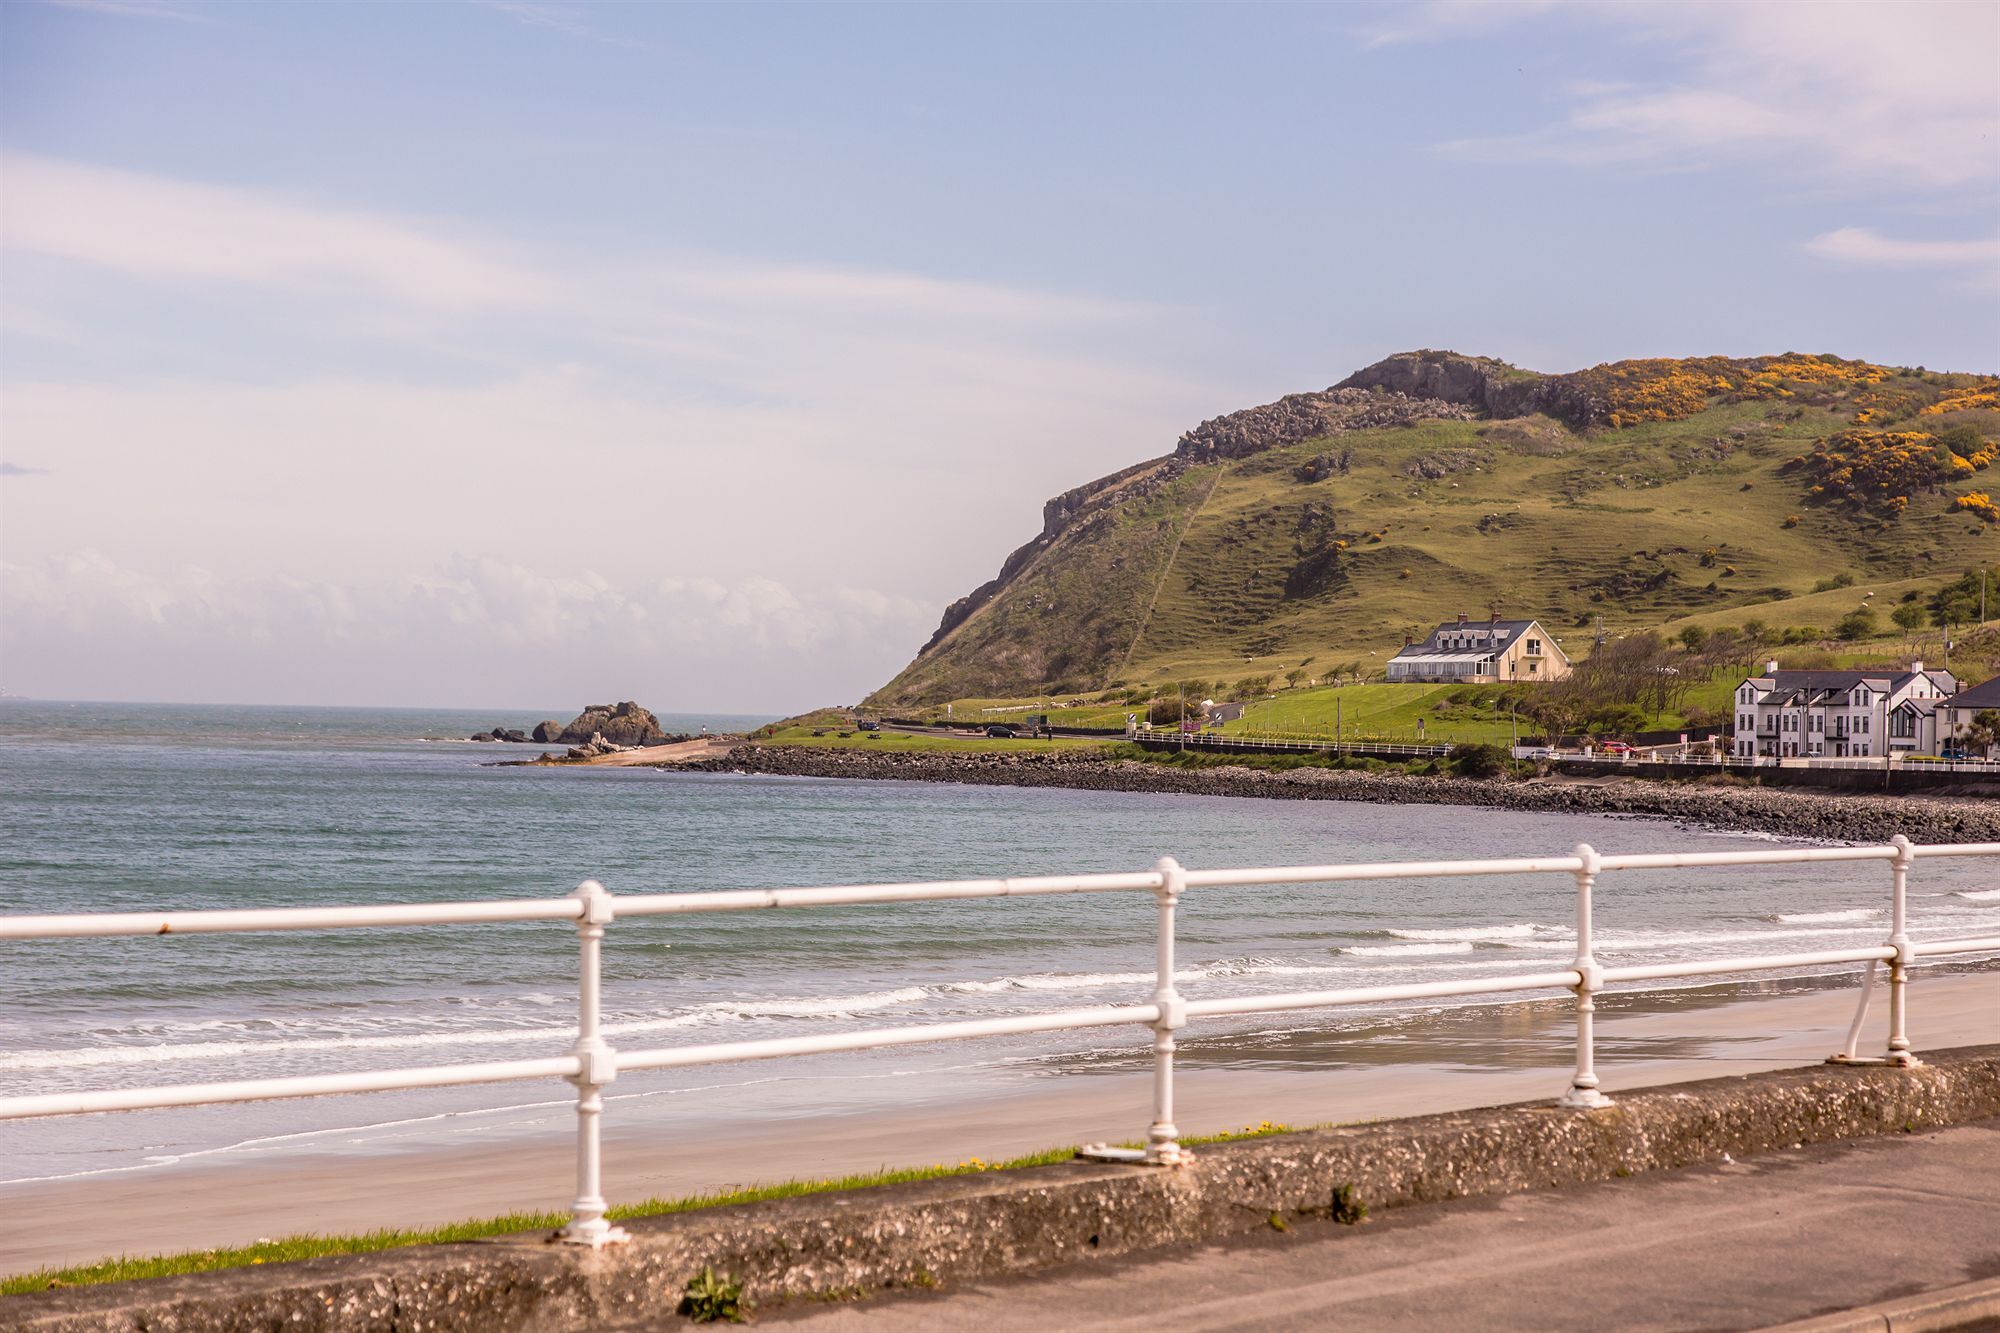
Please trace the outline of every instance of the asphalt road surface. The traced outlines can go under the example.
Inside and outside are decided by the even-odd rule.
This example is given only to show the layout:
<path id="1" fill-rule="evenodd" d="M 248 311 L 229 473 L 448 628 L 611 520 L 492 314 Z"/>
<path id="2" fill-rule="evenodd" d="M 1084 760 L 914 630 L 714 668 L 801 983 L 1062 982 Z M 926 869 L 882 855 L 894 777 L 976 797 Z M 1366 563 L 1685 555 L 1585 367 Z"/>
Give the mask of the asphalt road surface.
<path id="1" fill-rule="evenodd" d="M 784 1307 L 762 1312 L 756 1322 L 802 1333 L 1040 1330 L 1201 1330 L 1756 1329 L 2000 1276 L 2000 1120 L 1943 1131 L 1781 1151 L 1747 1160 L 1561 1190 L 1393 1210 L 1354 1227 L 1307 1219 L 1231 1242 L 1159 1250 L 937 1292 L 889 1296 L 849 1305 Z"/>

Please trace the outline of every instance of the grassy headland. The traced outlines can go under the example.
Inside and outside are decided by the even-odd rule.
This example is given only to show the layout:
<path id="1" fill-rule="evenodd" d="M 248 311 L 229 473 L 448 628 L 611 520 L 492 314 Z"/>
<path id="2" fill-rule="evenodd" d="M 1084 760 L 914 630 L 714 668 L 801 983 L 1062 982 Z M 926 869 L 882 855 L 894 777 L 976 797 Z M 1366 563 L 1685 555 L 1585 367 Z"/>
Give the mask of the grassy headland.
<path id="1" fill-rule="evenodd" d="M 2000 549 L 1988 478 L 2000 446 L 2000 379 L 1805 356 L 1618 363 L 1566 376 L 1541 376 L 1445 353 L 1400 356 L 1353 377 L 1362 388 L 1302 396 L 1202 424 L 1172 453 L 1052 500 L 1041 536 L 1014 554 L 999 578 L 954 607 L 939 638 L 868 703 L 884 710 L 1041 695 L 1089 699 L 1108 690 L 1168 690 L 1179 680 L 1229 682 L 1266 675 L 1376 677 L 1404 639 L 1460 612 L 1537 618 L 1578 657 L 1599 637 L 1658 627 L 1830 629 L 1866 603 L 1882 610 L 1937 586 Z M 1396 393 L 1409 367 L 1430 368 Z"/>

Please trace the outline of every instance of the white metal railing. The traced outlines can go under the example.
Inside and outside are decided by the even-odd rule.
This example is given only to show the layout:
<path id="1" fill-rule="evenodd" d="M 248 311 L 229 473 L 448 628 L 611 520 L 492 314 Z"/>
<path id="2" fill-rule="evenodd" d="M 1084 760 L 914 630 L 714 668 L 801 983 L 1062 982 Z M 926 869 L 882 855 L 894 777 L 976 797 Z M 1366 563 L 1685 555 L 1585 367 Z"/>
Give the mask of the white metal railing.
<path id="1" fill-rule="evenodd" d="M 564 1239 L 596 1247 L 625 1237 L 605 1220 L 599 1149 L 603 1088 L 624 1072 L 1129 1024 L 1151 1028 L 1154 1059 L 1153 1114 L 1143 1150 L 1086 1145 L 1086 1156 L 1167 1166 L 1182 1160 L 1173 1107 L 1174 1035 L 1192 1020 L 1254 1013 L 1568 989 L 1576 1001 L 1575 1067 L 1560 1104 L 1582 1110 L 1607 1105 L 1594 1064 L 1594 996 L 1612 983 L 1866 963 L 1854 1024 L 1835 1062 L 1915 1065 L 1906 1032 L 1907 968 L 1922 956 L 2000 952 L 2000 935 L 1916 942 L 1907 935 L 1907 872 L 1922 857 L 2000 857 L 2000 843 L 1917 846 L 1899 835 L 1886 845 L 1604 856 L 1586 844 L 1555 857 L 1189 870 L 1168 856 L 1147 871 L 916 883 L 614 895 L 592 880 L 564 898 L 349 907 L 0 916 L 0 939 L 49 939 L 556 921 L 575 922 L 579 944 L 578 1031 L 567 1053 L 547 1058 L 209 1083 L 0 1097 L 0 1120 L 551 1078 L 565 1079 L 576 1087 L 577 1141 L 576 1195 Z M 628 917 L 1114 892 L 1150 892 L 1157 903 L 1156 983 L 1144 1002 L 938 1024 L 629 1051 L 615 1051 L 601 1036 L 600 956 L 607 925 Z M 1515 874 L 1564 874 L 1575 883 L 1576 949 L 1572 963 L 1556 970 L 1501 977 L 1188 1000 L 1175 987 L 1176 906 L 1189 890 L 1268 885 Z M 1603 968 L 1593 956 L 1592 890 L 1599 876 L 1620 871 L 1883 861 L 1891 869 L 1889 936 L 1879 945 L 1808 952 Z M 1889 964 L 1889 1029 L 1883 1057 L 1858 1054 L 1874 976 L 1882 963 Z"/>

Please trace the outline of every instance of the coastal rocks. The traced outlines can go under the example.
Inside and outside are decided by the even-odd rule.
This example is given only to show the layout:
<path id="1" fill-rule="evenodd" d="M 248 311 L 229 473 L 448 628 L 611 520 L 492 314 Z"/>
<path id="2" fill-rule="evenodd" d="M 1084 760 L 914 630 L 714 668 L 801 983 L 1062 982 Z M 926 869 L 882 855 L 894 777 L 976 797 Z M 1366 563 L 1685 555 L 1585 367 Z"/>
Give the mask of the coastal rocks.
<path id="1" fill-rule="evenodd" d="M 689 764 L 693 770 L 1199 795 L 1360 801 L 1381 804 L 1453 804 L 1526 812 L 1659 817 L 1710 828 L 1759 831 L 1827 841 L 1880 842 L 1900 833 L 1919 843 L 2000 841 L 2000 802 L 1955 800 L 1915 796 L 1835 795 L 1752 787 L 1695 785 L 1642 780 L 1513 782 L 1318 768 L 1272 771 L 1236 766 L 1185 768 L 1132 760 L 1108 760 L 1089 753 L 998 753 L 992 754 L 878 753 L 804 747 L 742 747 L 726 758 Z"/>
<path id="2" fill-rule="evenodd" d="M 537 740 L 575 745 L 587 745 L 599 740 L 623 747 L 662 744 L 669 739 L 660 728 L 655 715 L 630 700 L 611 705 L 590 705 L 556 735 L 544 736 L 543 729 L 554 724 L 546 723 L 537 728 Z"/>
<path id="3" fill-rule="evenodd" d="M 614 753 L 619 753 L 641 748 L 634 745 L 621 745 L 609 741 L 600 733 L 593 732 L 583 744 L 569 748 L 564 757 L 571 760 L 587 760 Z"/>
<path id="4" fill-rule="evenodd" d="M 1352 448 L 1345 448 L 1337 452 L 1324 452 L 1316 455 L 1295 469 L 1294 474 L 1298 480 L 1310 484 L 1317 483 L 1335 475 L 1344 475 L 1349 472 L 1352 462 Z"/>
<path id="5" fill-rule="evenodd" d="M 616 748 L 630 748 L 664 743 L 671 739 L 661 730 L 654 714 L 631 701 L 614 704 L 589 705 L 579 716 L 567 724 L 551 719 L 537 723 L 530 733 L 502 726 L 470 736 L 471 741 L 552 744 L 583 746 L 601 742 Z"/>

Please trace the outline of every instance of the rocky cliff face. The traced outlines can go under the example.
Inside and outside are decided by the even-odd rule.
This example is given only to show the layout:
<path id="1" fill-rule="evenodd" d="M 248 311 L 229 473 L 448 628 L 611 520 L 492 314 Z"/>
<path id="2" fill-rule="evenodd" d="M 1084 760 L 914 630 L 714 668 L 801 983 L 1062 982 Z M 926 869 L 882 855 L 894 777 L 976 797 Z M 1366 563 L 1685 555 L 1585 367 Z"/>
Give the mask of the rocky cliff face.
<path id="1" fill-rule="evenodd" d="M 1120 507 L 1148 496 L 1184 471 L 1184 460 L 1172 457 L 1140 463 L 1052 498 L 1044 504 L 1042 532 L 1008 555 L 996 577 L 948 606 L 937 629 L 918 654 L 925 654 L 1001 592 L 1044 551 L 1062 538 L 1083 533 L 1094 523 L 1102 523 Z"/>
<path id="2" fill-rule="evenodd" d="M 1275 402 L 1208 420 L 1182 436 L 1175 455 L 1198 462 L 1240 458 L 1309 440 L 1356 430 L 1401 426 L 1426 418 L 1467 419 L 1475 415 L 1476 402 L 1445 399 L 1441 396 L 1342 385 L 1320 392 L 1287 395 Z"/>
<path id="3" fill-rule="evenodd" d="M 1336 388 L 1346 390 L 1374 390 L 1442 401 L 1471 408 L 1495 418 L 1515 417 L 1546 409 L 1545 392 L 1553 377 L 1522 371 L 1494 359 L 1429 349 L 1393 355 L 1347 377 Z"/>

